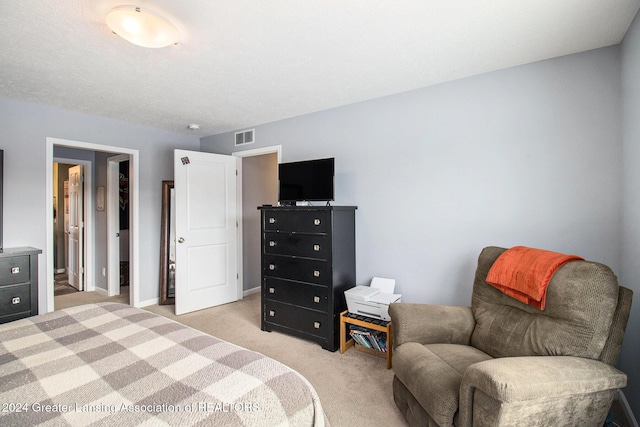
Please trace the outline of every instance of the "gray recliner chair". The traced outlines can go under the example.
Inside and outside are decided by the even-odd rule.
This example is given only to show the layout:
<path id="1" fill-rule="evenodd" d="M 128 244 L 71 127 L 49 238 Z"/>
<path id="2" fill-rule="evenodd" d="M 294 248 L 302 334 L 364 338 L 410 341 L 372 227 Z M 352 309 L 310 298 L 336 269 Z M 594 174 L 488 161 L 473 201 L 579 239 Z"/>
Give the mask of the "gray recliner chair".
<path id="1" fill-rule="evenodd" d="M 606 265 L 587 261 L 572 261 L 557 269 L 547 289 L 546 306 L 543 311 L 520 302 L 504 294 L 486 282 L 487 272 L 505 248 L 487 247 L 480 254 L 474 283 L 471 307 L 400 303 L 391 304 L 389 310 L 393 327 L 393 391 L 395 403 L 411 425 L 432 426 L 602 426 L 617 390 L 626 386 L 626 375 L 615 368 L 619 354 L 631 306 L 632 291 L 618 285 L 616 277 Z"/>

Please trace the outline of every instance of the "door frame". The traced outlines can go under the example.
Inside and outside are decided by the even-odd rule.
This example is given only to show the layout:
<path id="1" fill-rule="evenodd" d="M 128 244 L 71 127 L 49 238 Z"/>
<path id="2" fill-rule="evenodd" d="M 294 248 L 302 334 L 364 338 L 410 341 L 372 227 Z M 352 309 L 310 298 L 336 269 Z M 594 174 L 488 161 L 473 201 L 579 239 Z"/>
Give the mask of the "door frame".
<path id="1" fill-rule="evenodd" d="M 45 146 L 46 181 L 45 185 L 47 197 L 45 198 L 46 232 L 46 312 L 54 311 L 53 246 L 53 201 L 51 196 L 53 192 L 53 157 L 54 146 L 60 146 L 92 151 L 97 151 L 118 154 L 128 154 L 130 158 L 130 173 L 129 182 L 131 218 L 130 223 L 130 300 L 130 305 L 140 307 L 139 288 L 139 264 L 140 256 L 139 229 L 139 150 L 57 138 L 46 137 Z M 94 259 L 95 244 L 93 220 L 95 213 L 93 199 L 93 184 L 86 186 L 90 196 L 87 204 L 89 211 L 89 216 L 92 220 L 92 227 L 85 233 L 90 240 L 87 244 L 89 258 L 86 265 L 86 275 L 92 282 L 95 277 Z M 89 286 L 94 286 L 94 283 L 85 283 Z"/>
<path id="2" fill-rule="evenodd" d="M 107 279 L 107 290 L 108 296 L 120 295 L 120 261 L 119 221 L 119 164 L 124 161 L 129 161 L 131 157 L 127 154 L 119 154 L 107 158 L 107 201 L 106 205 L 107 215 Z M 132 209 L 129 209 L 129 219 L 131 224 Z M 129 163 L 129 174 L 131 177 L 131 162 Z M 132 268 L 130 262 L 130 269 Z"/>
<path id="3" fill-rule="evenodd" d="M 239 291 L 242 296 L 246 296 L 256 292 L 256 290 L 252 290 L 244 291 L 243 264 L 244 266 L 243 251 L 243 202 L 242 204 L 243 196 L 242 191 L 243 183 L 242 179 L 243 175 L 243 161 L 237 163 L 238 172 L 237 187 L 237 210 L 238 232 L 238 271 Z M 241 158 L 257 156 L 275 153 L 277 157 L 277 163 L 280 164 L 282 155 L 282 145 L 276 145 L 261 148 L 232 152 L 231 155 Z"/>
<path id="4" fill-rule="evenodd" d="M 92 162 L 87 160 L 81 160 L 58 157 L 54 157 L 51 163 L 52 167 L 54 162 L 59 163 L 73 165 L 83 165 L 82 172 L 84 181 L 83 188 L 83 205 L 84 227 L 85 232 L 83 246 L 83 256 L 84 272 L 82 276 L 83 287 L 83 291 L 95 291 L 95 286 L 94 282 L 88 283 L 87 278 L 89 273 L 93 274 L 93 248 L 95 236 L 94 231 L 94 224 L 95 218 L 93 210 L 89 207 L 93 205 L 93 195 L 91 189 L 93 186 L 92 179 L 93 175 L 92 170 Z M 53 181 L 53 177 L 51 177 L 52 182 L 51 191 L 47 194 L 53 194 L 53 185 L 57 185 Z M 51 247 L 53 257 L 54 246 Z M 55 266 L 53 266 L 53 274 L 55 274 Z M 51 224 L 53 228 L 53 221 Z"/>

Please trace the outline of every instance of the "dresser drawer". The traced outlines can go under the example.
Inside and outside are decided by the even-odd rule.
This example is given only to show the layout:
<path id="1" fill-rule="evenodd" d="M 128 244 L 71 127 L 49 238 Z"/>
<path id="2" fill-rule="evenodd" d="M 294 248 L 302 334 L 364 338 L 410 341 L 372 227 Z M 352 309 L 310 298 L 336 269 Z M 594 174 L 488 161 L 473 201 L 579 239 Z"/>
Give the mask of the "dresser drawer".
<path id="1" fill-rule="evenodd" d="M 29 282 L 30 274 L 29 265 L 30 267 L 30 256 L 16 256 L 14 257 L 9 257 L 0 259 L 0 286 Z"/>
<path id="2" fill-rule="evenodd" d="M 266 300 L 265 305 L 264 320 L 267 322 L 290 328 L 302 332 L 320 337 L 326 337 L 328 331 L 331 329 L 328 320 L 328 314 L 274 301 Z"/>
<path id="3" fill-rule="evenodd" d="M 331 268 L 330 264 L 324 261 L 309 259 L 275 255 L 263 255 L 263 276 L 274 277 L 294 280 L 322 285 L 330 284 L 332 279 L 331 274 Z"/>
<path id="4" fill-rule="evenodd" d="M 263 217 L 263 230 L 268 231 L 293 232 L 314 233 L 327 233 L 331 230 L 330 223 L 330 211 L 321 211 L 289 210 L 285 209 L 281 210 L 275 209 L 265 211 Z"/>
<path id="5" fill-rule="evenodd" d="M 3 316 L 7 316 L 23 312 L 28 312 L 31 310 L 30 289 L 30 284 L 4 286 L 0 287 L 0 312 Z"/>
<path id="6" fill-rule="evenodd" d="M 267 232 L 264 237 L 264 252 L 268 254 L 273 254 L 297 256 L 324 260 L 328 260 L 330 255 L 330 237 L 326 235 L 286 234 L 274 232 Z"/>
<path id="7" fill-rule="evenodd" d="M 328 307 L 328 288 L 325 286 L 314 285 L 305 283 L 268 277 L 265 280 L 264 286 L 266 299 L 283 302 L 308 308 L 322 311 L 326 311 Z"/>

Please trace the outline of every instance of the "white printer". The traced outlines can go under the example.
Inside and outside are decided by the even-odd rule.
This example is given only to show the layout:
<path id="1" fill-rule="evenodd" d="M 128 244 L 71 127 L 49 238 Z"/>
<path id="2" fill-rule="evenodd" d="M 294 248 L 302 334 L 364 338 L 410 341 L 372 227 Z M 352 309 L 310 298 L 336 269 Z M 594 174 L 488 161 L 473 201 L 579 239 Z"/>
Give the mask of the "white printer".
<path id="1" fill-rule="evenodd" d="M 368 317 L 390 321 L 390 317 L 388 313 L 388 307 L 390 303 L 401 302 L 401 294 L 394 294 L 395 283 L 395 279 L 389 279 L 374 277 L 371 282 L 371 286 L 356 286 L 344 292 L 349 312 L 355 314 L 362 315 Z"/>

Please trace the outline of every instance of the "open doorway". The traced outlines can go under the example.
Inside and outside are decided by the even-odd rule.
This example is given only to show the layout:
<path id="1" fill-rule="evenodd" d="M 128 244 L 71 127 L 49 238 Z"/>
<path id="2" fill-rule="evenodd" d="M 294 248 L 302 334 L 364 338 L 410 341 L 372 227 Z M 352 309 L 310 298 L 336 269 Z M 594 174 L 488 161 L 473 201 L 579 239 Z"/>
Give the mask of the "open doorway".
<path id="1" fill-rule="evenodd" d="M 46 152 L 47 178 L 47 191 L 53 193 L 54 147 L 59 154 L 60 150 L 72 150 L 77 157 L 83 157 L 82 153 L 89 157 L 88 164 L 93 167 L 92 173 L 85 169 L 84 212 L 84 250 L 83 268 L 85 290 L 108 296 L 107 275 L 109 262 L 107 258 L 107 211 L 100 208 L 108 204 L 104 201 L 109 186 L 106 181 L 107 167 L 107 158 L 116 155 L 125 155 L 129 161 L 128 193 L 129 223 L 129 239 L 126 250 L 129 260 L 129 282 L 128 301 L 130 305 L 139 306 L 138 274 L 139 246 L 138 228 L 139 224 L 138 206 L 139 200 L 138 194 L 139 156 L 138 150 L 53 138 L 47 138 Z M 46 280 L 46 312 L 54 311 L 54 276 L 56 269 L 54 242 L 55 238 L 54 229 L 55 224 L 54 215 L 60 220 L 59 214 L 54 208 L 54 197 L 49 197 L 47 201 L 47 211 L 50 215 L 47 223 Z M 98 176 L 104 177 L 102 182 L 95 182 Z M 57 161 L 64 156 L 56 154 Z M 67 164 L 77 162 L 74 158 L 71 163 L 66 159 Z M 119 260 L 117 276 L 120 277 Z"/>
<path id="2" fill-rule="evenodd" d="M 240 200 L 238 204 L 241 208 L 239 214 L 242 220 L 240 229 L 242 236 L 239 238 L 241 242 L 240 246 L 242 263 L 241 274 L 243 286 L 243 294 L 246 296 L 260 291 L 261 281 L 261 270 L 255 266 L 261 266 L 261 240 L 260 213 L 257 208 L 265 204 L 275 205 L 278 200 L 278 179 L 277 172 L 281 157 L 281 145 L 232 153 L 235 157 L 242 157 L 241 168 L 239 175 L 240 179 L 238 183 Z"/>

